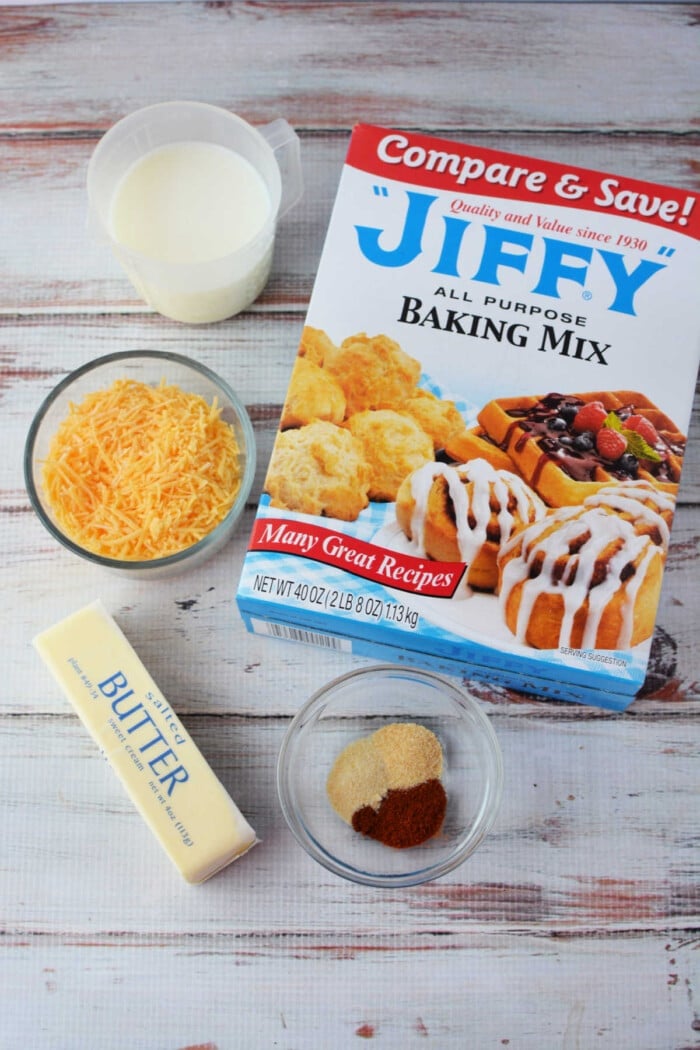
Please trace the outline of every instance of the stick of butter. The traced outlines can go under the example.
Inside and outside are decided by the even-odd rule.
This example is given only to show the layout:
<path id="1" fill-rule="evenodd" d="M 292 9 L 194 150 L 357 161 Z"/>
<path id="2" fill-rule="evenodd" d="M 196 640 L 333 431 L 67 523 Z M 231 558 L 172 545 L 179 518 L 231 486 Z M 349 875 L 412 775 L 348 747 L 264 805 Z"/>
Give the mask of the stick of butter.
<path id="1" fill-rule="evenodd" d="M 33 643 L 82 721 L 125 786 L 130 798 L 186 881 L 200 884 L 255 845 L 256 835 L 185 730 L 115 621 L 97 600 L 36 637 Z"/>

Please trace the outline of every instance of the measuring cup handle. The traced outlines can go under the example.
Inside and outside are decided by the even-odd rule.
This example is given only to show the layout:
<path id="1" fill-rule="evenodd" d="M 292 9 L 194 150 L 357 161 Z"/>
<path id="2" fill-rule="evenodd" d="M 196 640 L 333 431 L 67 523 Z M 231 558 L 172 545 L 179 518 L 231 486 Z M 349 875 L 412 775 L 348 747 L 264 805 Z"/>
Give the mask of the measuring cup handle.
<path id="1" fill-rule="evenodd" d="M 278 217 L 284 214 L 299 201 L 303 192 L 303 182 L 300 155 L 300 142 L 296 133 L 285 119 L 280 118 L 258 129 L 269 144 L 275 154 L 281 176 L 282 189 Z"/>

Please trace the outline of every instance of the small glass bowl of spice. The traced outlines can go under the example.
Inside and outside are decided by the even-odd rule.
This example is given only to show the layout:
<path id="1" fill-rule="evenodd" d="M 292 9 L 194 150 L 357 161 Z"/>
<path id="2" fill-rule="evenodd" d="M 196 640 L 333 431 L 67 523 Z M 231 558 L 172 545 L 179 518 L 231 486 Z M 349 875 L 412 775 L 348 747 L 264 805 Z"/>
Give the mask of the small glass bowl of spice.
<path id="1" fill-rule="evenodd" d="M 246 409 L 229 385 L 203 364 L 181 355 L 157 351 L 126 351 L 95 359 L 65 377 L 44 399 L 29 429 L 24 454 L 25 482 L 31 505 L 50 534 L 67 549 L 94 564 L 136 578 L 169 576 L 202 563 L 227 542 L 243 511 L 253 481 L 256 460 L 254 434 Z"/>
<path id="2" fill-rule="evenodd" d="M 501 751 L 491 724 L 478 703 L 464 690 L 435 673 L 385 664 L 344 674 L 318 691 L 299 711 L 288 728 L 278 757 L 277 786 L 284 816 L 295 838 L 319 864 L 350 881 L 373 886 L 411 886 L 443 876 L 463 862 L 481 843 L 496 819 L 502 794 L 503 774 Z"/>

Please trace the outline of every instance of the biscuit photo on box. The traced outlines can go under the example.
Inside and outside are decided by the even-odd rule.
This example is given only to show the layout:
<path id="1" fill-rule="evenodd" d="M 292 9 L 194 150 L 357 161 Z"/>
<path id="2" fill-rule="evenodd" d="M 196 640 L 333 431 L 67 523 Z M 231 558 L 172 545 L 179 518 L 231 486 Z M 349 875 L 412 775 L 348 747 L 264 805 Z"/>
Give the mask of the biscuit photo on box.
<path id="1" fill-rule="evenodd" d="M 400 485 L 407 474 L 426 462 L 433 460 L 433 442 L 429 435 L 410 417 L 390 409 L 380 409 L 372 411 L 364 411 L 352 414 L 345 425 L 361 444 L 370 467 L 370 499 L 380 501 L 394 501 Z"/>
<path id="2" fill-rule="evenodd" d="M 361 445 L 348 430 L 326 421 L 315 421 L 300 428 L 281 432 L 274 445 L 265 483 L 271 506 L 313 515 L 326 516 L 348 521 L 354 520 L 369 503 L 370 470 Z"/>
<path id="3" fill-rule="evenodd" d="M 323 329 L 304 326 L 283 408 L 278 433 L 264 486 L 273 507 L 353 521 L 371 501 L 392 502 L 404 477 L 433 456 L 444 444 L 448 434 L 464 428 L 464 422 L 453 402 L 444 401 L 419 388 L 420 363 L 386 335 L 354 334 L 337 345 Z"/>
<path id="4" fill-rule="evenodd" d="M 400 409 L 408 398 L 414 394 L 420 375 L 421 368 L 418 361 L 403 351 L 397 342 L 385 335 L 370 337 L 362 332 L 345 339 L 340 345 L 329 348 L 324 357 L 323 367 L 337 379 L 346 396 L 348 415 L 367 410 L 387 408 Z"/>

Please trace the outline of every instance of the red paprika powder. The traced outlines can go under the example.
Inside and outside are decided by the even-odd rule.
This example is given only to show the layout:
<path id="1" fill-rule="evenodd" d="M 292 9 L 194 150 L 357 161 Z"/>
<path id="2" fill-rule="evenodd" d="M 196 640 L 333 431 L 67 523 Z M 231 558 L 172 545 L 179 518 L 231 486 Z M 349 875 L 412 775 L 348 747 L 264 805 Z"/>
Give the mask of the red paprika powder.
<path id="1" fill-rule="evenodd" d="M 420 844 L 437 834 L 441 829 L 446 812 L 447 796 L 440 780 L 431 779 L 410 788 L 389 790 L 376 811 L 368 805 L 353 813 L 352 825 L 355 830 L 388 846 L 399 849 L 409 848 Z"/>

